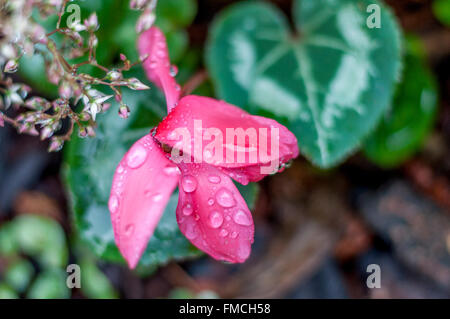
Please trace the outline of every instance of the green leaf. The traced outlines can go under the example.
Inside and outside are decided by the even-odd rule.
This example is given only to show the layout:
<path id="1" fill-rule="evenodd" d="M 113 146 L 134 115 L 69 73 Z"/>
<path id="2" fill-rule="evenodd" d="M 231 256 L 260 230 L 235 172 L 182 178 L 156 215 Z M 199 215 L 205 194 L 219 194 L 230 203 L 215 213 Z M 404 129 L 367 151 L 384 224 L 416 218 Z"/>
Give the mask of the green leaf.
<path id="1" fill-rule="evenodd" d="M 450 26 L 450 1 L 448 0 L 434 0 L 432 6 L 434 14 L 442 23 L 448 26 Z"/>
<path id="2" fill-rule="evenodd" d="M 437 109 L 437 89 L 435 79 L 427 67 L 423 58 L 420 54 L 421 50 L 417 50 L 417 41 L 409 41 L 411 48 L 405 58 L 402 82 L 398 86 L 392 108 L 384 117 L 378 127 L 366 141 L 364 150 L 366 155 L 374 162 L 383 167 L 393 167 L 399 165 L 413 155 L 421 146 L 425 138 L 433 127 Z"/>
<path id="3" fill-rule="evenodd" d="M 197 4 L 196 0 L 166 0 L 162 1 L 159 1 L 156 9 L 156 13 L 157 19 L 156 23 L 160 25 L 165 25 L 173 29 L 186 27 L 191 24 L 197 12 Z"/>
<path id="4" fill-rule="evenodd" d="M 10 222 L 3 224 L 0 228 L 0 255 L 3 256 L 10 256 L 18 253 L 20 248 L 18 243 L 16 239 L 15 240 L 15 235 L 12 222 Z"/>
<path id="5" fill-rule="evenodd" d="M 107 204 L 115 168 L 130 146 L 141 137 L 148 133 L 152 127 L 156 125 L 166 113 L 165 102 L 161 93 L 156 88 L 149 91 L 124 91 L 124 101 L 130 105 L 132 109 L 129 119 L 125 120 L 120 118 L 117 114 L 117 104 L 113 104 L 108 112 L 98 116 L 97 137 L 92 139 L 81 139 L 74 136 L 66 149 L 64 167 L 66 184 L 70 194 L 75 223 L 80 235 L 81 239 L 88 243 L 96 255 L 111 261 L 123 261 L 114 241 L 114 237 Z M 179 259 L 194 256 L 199 254 L 198 250 L 191 245 L 180 232 L 176 221 L 175 210 L 177 203 L 177 194 L 173 194 L 150 242 L 140 261 L 141 267 L 153 267 L 173 259 Z M 142 70 L 138 78 L 144 78 Z"/>
<path id="6" fill-rule="evenodd" d="M 321 167 L 330 167 L 345 159 L 348 154 L 354 151 L 375 126 L 385 112 L 391 100 L 395 81 L 398 76 L 400 65 L 400 54 L 399 31 L 395 20 L 389 10 L 380 4 L 381 16 L 381 28 L 368 29 L 366 22 L 371 13 L 366 12 L 368 5 L 379 2 L 371 0 L 298 0 L 294 4 L 294 20 L 297 30 L 295 34 L 291 33 L 286 19 L 278 9 L 266 3 L 258 2 L 240 2 L 223 11 L 216 19 L 209 35 L 206 53 L 206 63 L 220 98 L 244 108 L 252 113 L 274 118 L 287 126 L 298 138 L 301 152 Z"/>
<path id="7" fill-rule="evenodd" d="M 0 282 L 0 299 L 17 299 L 18 297 L 17 293 L 11 288 L 9 286 L 5 284 Z"/>
<path id="8" fill-rule="evenodd" d="M 85 296 L 91 299 L 112 299 L 118 297 L 117 293 L 109 280 L 97 266 L 94 261 L 87 258 L 83 258 L 80 264 L 81 274 L 81 290 Z"/>
<path id="9" fill-rule="evenodd" d="M 70 291 L 66 285 L 67 274 L 64 270 L 60 269 L 51 269 L 53 270 L 48 270 L 41 273 L 38 276 L 32 284 L 27 294 L 27 298 L 34 299 L 62 299 L 70 297 Z"/>
<path id="10" fill-rule="evenodd" d="M 68 254 L 64 232 L 60 225 L 54 220 L 39 216 L 33 215 L 23 215 L 14 219 L 13 223 L 14 227 L 14 235 L 21 249 L 24 253 L 37 259 L 42 267 L 62 267 L 67 264 Z"/>
<path id="11" fill-rule="evenodd" d="M 44 95 L 52 98 L 57 96 L 57 86 L 49 82 L 46 76 L 46 72 L 45 68 L 44 59 L 41 55 L 36 54 L 30 57 L 25 54 L 20 60 L 20 66 L 19 70 L 20 76 L 24 78 L 27 84 L 31 86 L 38 92 Z"/>
<path id="12" fill-rule="evenodd" d="M 8 266 L 4 274 L 4 278 L 6 282 L 18 292 L 23 292 L 28 286 L 34 274 L 34 268 L 30 262 L 24 259 L 19 259 L 13 263 Z"/>

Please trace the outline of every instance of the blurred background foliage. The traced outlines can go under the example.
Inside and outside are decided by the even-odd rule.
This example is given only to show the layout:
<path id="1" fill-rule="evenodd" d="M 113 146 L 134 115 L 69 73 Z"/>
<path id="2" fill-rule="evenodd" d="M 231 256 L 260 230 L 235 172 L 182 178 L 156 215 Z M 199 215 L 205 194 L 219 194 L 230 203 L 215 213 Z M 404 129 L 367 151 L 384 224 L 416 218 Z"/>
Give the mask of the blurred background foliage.
<path id="1" fill-rule="evenodd" d="M 0 160 L 0 298 L 67 298 L 166 297 L 170 298 L 261 297 L 437 297 L 450 295 L 450 189 L 449 178 L 450 111 L 449 106 L 450 32 L 450 0 L 386 1 L 381 10 L 382 29 L 365 28 L 366 6 L 377 1 L 322 0 L 227 1 L 223 0 L 159 0 L 156 23 L 166 34 L 172 62 L 178 66 L 177 82 L 189 85 L 193 78 L 208 76 L 195 89 L 194 93 L 225 99 L 253 113 L 274 118 L 289 127 L 298 137 L 302 156 L 284 173 L 239 189 L 253 211 L 256 224 L 256 240 L 250 261 L 241 266 L 221 264 L 205 257 L 181 235 L 175 220 L 176 194 L 172 198 L 136 270 L 132 272 L 127 269 L 115 245 L 107 204 L 114 169 L 130 145 L 156 125 L 165 114 L 165 103 L 161 92 L 148 82 L 140 66 L 128 72 L 153 88 L 149 91 L 124 91 L 124 99 L 132 108 L 129 120 L 119 119 L 115 102 L 108 113 L 99 115 L 97 137 L 84 140 L 75 134 L 62 155 L 47 154 L 39 143 L 5 130 L 0 130 L 0 146 L 4 151 Z M 76 0 L 82 9 L 83 18 L 96 11 L 100 22 L 97 56 L 100 64 L 114 66 L 122 52 L 132 61 L 137 59 L 135 25 L 140 12 L 128 10 L 128 1 Z M 57 96 L 57 88 L 45 80 L 43 62 L 35 57 L 21 59 L 20 76 L 37 92 L 52 97 Z M 365 290 L 365 266 L 369 263 L 380 263 L 386 274 L 386 286 L 377 292 Z M 70 291 L 66 286 L 66 265 L 78 263 L 82 270 L 82 288 Z M 41 22 L 48 30 L 53 30 L 56 18 Z"/>

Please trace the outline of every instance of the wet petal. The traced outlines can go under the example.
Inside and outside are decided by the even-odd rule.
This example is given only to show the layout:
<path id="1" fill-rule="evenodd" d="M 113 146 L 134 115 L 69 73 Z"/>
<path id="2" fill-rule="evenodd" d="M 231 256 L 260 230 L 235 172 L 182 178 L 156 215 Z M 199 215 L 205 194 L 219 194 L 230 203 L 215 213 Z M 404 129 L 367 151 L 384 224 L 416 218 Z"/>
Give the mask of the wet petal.
<path id="1" fill-rule="evenodd" d="M 165 36 L 158 27 L 153 27 L 139 35 L 138 43 L 138 49 L 141 56 L 147 54 L 148 58 L 144 61 L 143 66 L 149 79 L 156 85 L 164 91 L 166 98 L 168 113 L 175 106 L 179 99 L 180 95 L 180 87 L 176 82 L 174 78 L 174 67 L 170 63 Z"/>
<path id="2" fill-rule="evenodd" d="M 119 249 L 131 268 L 136 266 L 149 241 L 169 199 L 179 179 L 179 170 L 165 156 L 159 146 L 150 135 L 146 135 L 135 143 L 125 155 L 116 169 L 108 205 L 110 210 L 116 243 Z"/>
<path id="3" fill-rule="evenodd" d="M 180 164 L 182 175 L 179 184 L 180 191 L 177 212 L 177 220 L 181 231 L 194 245 L 214 258 L 220 260 L 237 263 L 244 262 L 250 254 L 254 236 L 254 226 L 252 217 L 245 201 L 229 177 L 210 165 L 198 164 Z"/>
<path id="4" fill-rule="evenodd" d="M 190 95 L 182 98 L 175 109 L 161 122 L 156 131 L 155 139 L 176 149 L 181 149 L 185 155 L 189 153 L 191 161 L 207 163 L 219 167 L 237 181 L 244 184 L 262 179 L 266 175 L 276 172 L 286 163 L 299 155 L 297 139 L 286 127 L 271 119 L 258 116 L 253 116 L 239 108 L 228 103 L 210 98 Z M 189 135 L 186 139 L 182 136 Z"/>

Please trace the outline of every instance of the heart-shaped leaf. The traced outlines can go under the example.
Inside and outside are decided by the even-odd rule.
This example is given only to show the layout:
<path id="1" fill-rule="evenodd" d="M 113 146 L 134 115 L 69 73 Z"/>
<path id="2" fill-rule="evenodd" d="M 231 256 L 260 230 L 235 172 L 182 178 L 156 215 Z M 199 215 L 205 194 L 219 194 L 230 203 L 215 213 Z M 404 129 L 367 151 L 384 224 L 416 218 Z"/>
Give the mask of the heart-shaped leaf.
<path id="1" fill-rule="evenodd" d="M 415 39 L 409 41 L 409 51 L 405 58 L 405 63 L 403 72 L 402 81 L 398 86 L 391 110 L 384 117 L 378 127 L 365 142 L 365 154 L 373 161 L 379 165 L 385 167 L 392 167 L 402 163 L 417 151 L 424 139 L 430 131 L 432 129 L 437 109 L 437 91 L 435 79 L 426 66 L 420 52 L 414 52 L 414 48 L 422 44 Z"/>
<path id="2" fill-rule="evenodd" d="M 345 156 L 356 149 L 362 140 L 375 126 L 389 105 L 400 65 L 399 31 L 393 16 L 384 6 L 373 0 L 296 0 L 294 4 L 294 19 L 297 31 L 292 33 L 284 16 L 273 6 L 260 2 L 247 2 L 234 5 L 220 14 L 215 21 L 210 33 L 206 54 L 207 65 L 219 96 L 229 102 L 245 108 L 250 112 L 275 118 L 289 127 L 298 137 L 300 150 L 316 164 L 322 167 L 330 167 L 343 160 Z M 379 17 L 380 27 L 371 28 Z"/>

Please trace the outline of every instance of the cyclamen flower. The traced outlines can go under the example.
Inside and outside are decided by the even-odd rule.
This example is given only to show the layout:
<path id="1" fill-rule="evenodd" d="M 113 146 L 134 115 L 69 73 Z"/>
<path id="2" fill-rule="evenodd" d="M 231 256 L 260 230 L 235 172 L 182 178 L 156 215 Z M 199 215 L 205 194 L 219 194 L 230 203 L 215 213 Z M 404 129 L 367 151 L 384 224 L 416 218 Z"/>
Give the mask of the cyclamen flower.
<path id="1" fill-rule="evenodd" d="M 210 98 L 191 95 L 180 98 L 180 88 L 173 76 L 173 68 L 170 64 L 165 37 L 158 28 L 152 27 L 140 36 L 138 42 L 140 55 L 148 54 L 148 58 L 144 63 L 144 68 L 150 80 L 165 92 L 168 111 L 168 116 L 153 130 L 135 143 L 125 155 L 116 169 L 109 201 L 109 205 L 116 244 L 131 268 L 136 266 L 154 231 L 172 193 L 178 184 L 179 195 L 176 217 L 181 231 L 194 245 L 216 259 L 235 263 L 244 261 L 249 257 L 254 236 L 254 226 L 252 217 L 245 201 L 231 179 L 243 184 L 259 181 L 269 173 L 263 173 L 262 168 L 268 165 L 268 160 L 275 160 L 282 165 L 299 155 L 297 140 L 288 129 L 271 119 L 250 115 L 238 107 Z M 261 133 L 257 145 L 247 143 L 242 147 L 234 142 L 216 146 L 215 151 L 220 150 L 234 158 L 244 154 L 245 161 L 210 161 L 199 159 L 198 154 L 207 154 L 209 145 L 195 144 L 195 137 L 202 136 L 205 128 L 214 128 L 219 135 L 226 136 L 226 130 L 230 128 L 253 129 Z M 249 160 L 249 152 L 257 152 L 263 147 L 262 142 L 274 128 L 279 134 L 276 140 L 271 139 L 264 147 L 278 146 L 277 152 L 271 152 L 268 157 L 260 157 L 257 162 Z M 181 129 L 193 136 L 192 144 L 182 145 L 172 136 L 177 129 Z M 180 161 L 173 153 L 174 149 L 185 158 L 190 161 Z M 200 120 L 202 124 L 201 132 L 195 126 Z"/>

